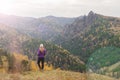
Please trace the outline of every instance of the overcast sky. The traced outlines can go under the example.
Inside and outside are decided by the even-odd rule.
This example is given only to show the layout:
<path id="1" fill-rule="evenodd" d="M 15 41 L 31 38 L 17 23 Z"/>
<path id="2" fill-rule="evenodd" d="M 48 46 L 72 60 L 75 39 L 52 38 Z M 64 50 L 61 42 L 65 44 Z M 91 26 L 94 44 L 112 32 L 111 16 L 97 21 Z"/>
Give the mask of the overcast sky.
<path id="1" fill-rule="evenodd" d="M 0 13 L 3 13 L 12 15 L 32 17 L 42 17 L 50 15 L 62 17 L 75 17 L 80 16 L 85 14 L 89 14 L 87 13 L 92 10 L 94 12 L 105 15 L 109 16 L 113 16 L 120 17 L 120 0 L 0 0 Z"/>

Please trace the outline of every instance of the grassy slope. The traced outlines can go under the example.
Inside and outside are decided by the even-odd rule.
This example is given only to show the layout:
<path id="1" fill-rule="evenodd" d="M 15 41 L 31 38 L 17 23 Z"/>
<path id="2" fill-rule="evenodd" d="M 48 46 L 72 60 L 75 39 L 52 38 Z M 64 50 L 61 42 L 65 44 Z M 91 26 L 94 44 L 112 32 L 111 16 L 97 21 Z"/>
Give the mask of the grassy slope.
<path id="1" fill-rule="evenodd" d="M 15 74 L 0 74 L 0 78 L 2 78 L 0 80 L 86 80 L 85 77 L 85 75 L 77 72 L 62 71 L 60 70 L 54 70 L 50 71 L 45 71 L 41 72 L 43 71 L 39 72 L 41 71 L 31 72 L 26 72 L 22 74 L 17 74 L 19 73 Z"/>
<path id="2" fill-rule="evenodd" d="M 116 80 L 116 79 L 113 78 L 102 75 L 91 73 L 87 78 L 87 80 Z M 117 79 L 118 80 L 120 80 L 120 79 Z"/>
<path id="3" fill-rule="evenodd" d="M 96 74 L 90 74 L 88 77 L 88 79 L 86 78 L 86 74 L 82 73 L 75 72 L 65 71 L 57 70 L 53 70 L 51 71 L 46 71 L 42 72 L 38 71 L 34 72 L 26 72 L 22 74 L 17 74 L 19 73 L 15 74 L 6 74 L 4 73 L 0 74 L 0 80 L 114 80 L 116 80 L 109 77 L 104 76 Z M 118 80 L 120 80 L 119 78 Z"/>
<path id="4" fill-rule="evenodd" d="M 100 49 L 99 49 L 93 53 L 89 59 L 89 62 L 87 62 L 91 64 L 91 66 L 97 66 L 101 68 L 101 67 L 110 66 L 116 63 L 120 60 L 119 58 L 120 56 L 120 52 L 119 54 L 120 50 L 120 49 L 116 47 L 104 47 Z M 92 59 L 94 60 L 91 60 Z"/>

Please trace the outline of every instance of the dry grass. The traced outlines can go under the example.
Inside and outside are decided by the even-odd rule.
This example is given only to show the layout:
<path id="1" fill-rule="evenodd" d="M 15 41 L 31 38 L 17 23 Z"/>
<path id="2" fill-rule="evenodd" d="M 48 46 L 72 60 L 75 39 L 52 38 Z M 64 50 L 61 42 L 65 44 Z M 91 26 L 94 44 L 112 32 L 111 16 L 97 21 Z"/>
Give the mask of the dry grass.
<path id="1" fill-rule="evenodd" d="M 51 71 L 47 71 L 39 72 L 41 71 L 34 72 L 30 72 L 29 75 L 31 75 L 31 79 L 30 76 L 24 74 L 24 75 L 23 79 L 34 80 L 86 80 L 85 77 L 85 75 L 80 73 L 74 72 L 65 71 L 57 70 L 53 70 Z"/>
<path id="2" fill-rule="evenodd" d="M 101 75 L 95 74 L 91 74 L 88 76 L 87 77 L 89 78 L 86 78 L 86 74 L 77 72 L 66 71 L 58 70 L 53 70 L 49 71 L 39 71 L 29 72 L 25 72 L 21 74 L 16 73 L 18 74 L 7 74 L 3 73 L 5 74 L 0 74 L 0 80 L 115 80 L 115 79 Z M 120 80 L 120 79 L 116 79 L 119 80 Z"/>
<path id="3" fill-rule="evenodd" d="M 92 73 L 87 76 L 87 80 L 120 80 L 120 79 L 117 79 L 106 76 L 93 73 Z"/>
<path id="4" fill-rule="evenodd" d="M 65 71 L 57 70 L 54 70 L 50 71 L 41 71 L 31 72 L 27 72 L 20 74 L 16 73 L 18 74 L 0 74 L 0 80 L 86 80 L 86 78 L 85 74 L 83 74 L 76 72 Z"/>

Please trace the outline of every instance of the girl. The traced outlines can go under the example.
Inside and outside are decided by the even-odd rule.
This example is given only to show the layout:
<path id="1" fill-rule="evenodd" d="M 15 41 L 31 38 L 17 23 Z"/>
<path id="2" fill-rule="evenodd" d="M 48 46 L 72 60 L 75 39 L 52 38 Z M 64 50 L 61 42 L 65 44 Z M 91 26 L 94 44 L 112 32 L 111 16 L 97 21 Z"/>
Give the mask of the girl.
<path id="1" fill-rule="evenodd" d="M 43 45 L 44 44 L 40 44 L 40 46 L 37 53 L 38 55 L 38 61 L 37 62 L 39 69 L 42 69 L 43 71 L 44 67 L 44 58 L 46 54 L 46 50 Z M 40 64 L 41 62 L 42 66 Z"/>

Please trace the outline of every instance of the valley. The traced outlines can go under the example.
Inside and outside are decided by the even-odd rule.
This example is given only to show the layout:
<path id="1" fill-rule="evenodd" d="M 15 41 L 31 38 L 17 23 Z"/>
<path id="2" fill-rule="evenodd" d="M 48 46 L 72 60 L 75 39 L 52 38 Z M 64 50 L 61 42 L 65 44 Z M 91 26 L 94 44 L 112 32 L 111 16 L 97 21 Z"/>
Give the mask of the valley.
<path id="1" fill-rule="evenodd" d="M 80 77 L 91 77 L 87 80 L 96 80 L 96 78 L 98 78 L 97 80 L 115 80 L 115 79 L 119 80 L 120 78 L 120 67 L 119 69 L 120 63 L 119 65 L 120 59 L 119 60 L 120 50 L 120 18 L 108 16 L 106 16 L 99 14 L 95 13 L 91 11 L 86 15 L 72 18 L 48 16 L 39 18 L 25 17 L 6 15 L 1 15 L 0 18 L 0 66 L 1 72 L 5 72 L 3 76 L 9 76 L 1 80 L 7 80 L 12 79 L 16 80 L 16 77 L 20 79 L 19 80 L 25 79 L 31 80 L 29 79 L 34 80 L 34 79 L 30 77 L 30 75 L 34 75 L 35 80 L 36 80 L 40 77 L 38 75 L 43 75 L 43 76 L 47 75 L 49 76 L 44 79 L 41 77 L 43 80 L 47 80 L 51 75 L 52 80 L 59 80 L 58 76 L 59 77 L 62 77 L 62 80 L 86 80 L 86 79 Z M 37 56 L 36 54 L 40 44 L 42 42 L 47 50 L 46 60 L 46 64 L 47 68 L 50 68 L 50 71 L 44 71 L 43 74 L 38 72 L 31 71 L 33 70 L 37 70 L 36 64 Z M 6 68 L 4 68 L 5 64 L 7 64 Z M 87 73 L 90 73 L 90 76 L 87 75 Z M 34 65 L 32 68 L 29 66 Z M 18 60 L 17 57 L 21 57 Z M 58 72 L 57 69 L 61 69 Z M 26 75 L 24 75 L 20 73 L 24 73 Z M 13 74 L 11 73 L 16 73 L 18 74 Z M 61 74 L 59 75 L 54 75 L 56 74 Z M 68 78 L 67 75 L 71 77 Z M 6 74 L 9 73 L 10 71 L 10 74 Z"/>

